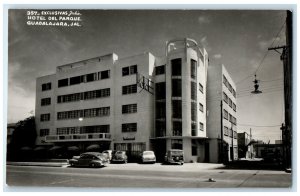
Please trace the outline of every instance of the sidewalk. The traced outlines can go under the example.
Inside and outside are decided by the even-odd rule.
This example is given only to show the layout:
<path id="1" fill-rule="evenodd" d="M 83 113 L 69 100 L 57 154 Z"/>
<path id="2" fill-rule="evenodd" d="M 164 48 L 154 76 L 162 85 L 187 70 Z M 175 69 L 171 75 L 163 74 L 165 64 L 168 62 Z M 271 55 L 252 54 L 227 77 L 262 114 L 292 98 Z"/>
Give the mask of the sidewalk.
<path id="1" fill-rule="evenodd" d="M 46 162 L 9 162 L 5 163 L 8 165 L 19 166 L 35 166 L 52 167 L 64 167 L 68 166 L 68 164 L 67 160 L 63 160 L 61 161 L 56 161 L 58 162 L 53 161 L 52 163 L 52 161 Z"/>

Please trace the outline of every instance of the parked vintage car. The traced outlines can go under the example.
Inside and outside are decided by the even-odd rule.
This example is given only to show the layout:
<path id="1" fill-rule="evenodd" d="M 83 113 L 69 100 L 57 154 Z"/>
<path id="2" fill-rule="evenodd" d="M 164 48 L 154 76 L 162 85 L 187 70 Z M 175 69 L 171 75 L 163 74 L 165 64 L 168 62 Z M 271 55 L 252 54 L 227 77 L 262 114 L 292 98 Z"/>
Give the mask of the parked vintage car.
<path id="1" fill-rule="evenodd" d="M 113 154 L 111 162 L 121 162 L 126 163 L 128 162 L 128 158 L 125 151 L 117 151 Z"/>
<path id="2" fill-rule="evenodd" d="M 165 157 L 165 163 L 172 164 L 178 164 L 183 165 L 184 163 L 184 154 L 183 150 L 173 149 L 171 149 L 167 151 Z"/>
<path id="3" fill-rule="evenodd" d="M 141 155 L 140 159 L 141 163 L 155 163 L 156 161 L 156 157 L 153 151 L 143 151 L 141 154 Z"/>
<path id="4" fill-rule="evenodd" d="M 109 162 L 105 155 L 101 154 L 103 153 L 95 152 L 87 152 L 82 154 L 81 154 L 79 158 L 78 157 L 74 157 L 68 161 L 71 166 L 86 167 L 101 167 L 106 166 Z"/>

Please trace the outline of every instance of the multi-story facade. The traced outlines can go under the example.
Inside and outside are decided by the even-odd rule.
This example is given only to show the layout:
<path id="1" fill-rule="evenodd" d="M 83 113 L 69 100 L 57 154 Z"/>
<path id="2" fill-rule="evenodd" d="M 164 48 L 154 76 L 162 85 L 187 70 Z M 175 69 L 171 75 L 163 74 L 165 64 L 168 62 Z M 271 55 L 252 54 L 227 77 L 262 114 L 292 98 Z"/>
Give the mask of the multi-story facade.
<path id="1" fill-rule="evenodd" d="M 55 74 L 38 78 L 36 88 L 36 123 L 38 134 L 37 145 L 44 145 L 48 144 L 67 147 L 76 146 L 83 151 L 96 144 L 100 151 L 109 149 L 118 150 L 126 150 L 129 156 L 133 157 L 143 150 L 154 150 L 158 160 L 162 160 L 167 149 L 175 148 L 184 150 L 185 156 L 185 161 L 204 162 L 205 158 L 208 132 L 206 115 L 207 107 L 206 100 L 207 84 L 208 56 L 205 49 L 200 50 L 196 42 L 190 39 L 176 39 L 166 43 L 166 55 L 162 57 L 154 57 L 150 52 L 119 59 L 116 54 L 111 54 L 81 61 L 57 67 Z M 149 81 L 146 86 L 138 82 L 145 80 Z"/>
<path id="2" fill-rule="evenodd" d="M 209 131 L 207 132 L 208 140 L 206 147 L 207 154 L 206 154 L 208 162 L 225 162 L 235 160 L 238 158 L 237 140 L 237 132 L 236 127 L 237 119 L 236 104 L 237 106 L 236 95 L 236 88 L 235 84 L 226 69 L 224 65 L 210 65 L 208 68 L 207 97 L 207 128 Z"/>

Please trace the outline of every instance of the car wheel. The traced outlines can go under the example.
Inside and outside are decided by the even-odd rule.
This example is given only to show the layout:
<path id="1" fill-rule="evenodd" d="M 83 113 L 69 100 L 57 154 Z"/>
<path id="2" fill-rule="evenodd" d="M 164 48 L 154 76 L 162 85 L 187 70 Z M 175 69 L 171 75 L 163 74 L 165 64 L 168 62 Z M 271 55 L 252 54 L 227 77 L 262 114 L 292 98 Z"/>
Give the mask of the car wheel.
<path id="1" fill-rule="evenodd" d="M 89 166 L 94 167 L 95 167 L 95 164 L 93 163 Z"/>
<path id="2" fill-rule="evenodd" d="M 127 162 L 127 160 L 124 160 L 125 165 Z"/>

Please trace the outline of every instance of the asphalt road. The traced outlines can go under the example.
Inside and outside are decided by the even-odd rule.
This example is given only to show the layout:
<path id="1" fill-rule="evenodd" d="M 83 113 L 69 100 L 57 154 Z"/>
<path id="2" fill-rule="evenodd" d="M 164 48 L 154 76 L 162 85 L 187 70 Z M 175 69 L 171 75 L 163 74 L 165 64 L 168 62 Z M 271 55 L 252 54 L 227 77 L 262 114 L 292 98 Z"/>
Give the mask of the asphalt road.
<path id="1" fill-rule="evenodd" d="M 6 189 L 11 190 L 22 187 L 26 188 L 30 187 L 30 191 L 35 189 L 32 187 L 49 187 L 50 189 L 54 187 L 73 187 L 76 191 L 76 188 L 81 187 L 88 188 L 86 187 L 102 188 L 96 190 L 111 190 L 122 191 L 126 188 L 140 188 L 151 191 L 154 188 L 167 188 L 171 189 L 194 188 L 201 188 L 200 191 L 204 188 L 210 189 L 213 188 L 262 188 L 280 188 L 288 191 L 291 186 L 292 180 L 291 174 L 280 171 L 254 170 L 231 170 L 219 168 L 221 165 L 194 163 L 186 164 L 182 166 L 176 165 L 144 164 L 128 163 L 130 164 L 111 164 L 103 168 L 84 168 L 62 167 L 21 166 L 14 166 L 8 165 L 6 168 Z M 210 182 L 209 178 L 215 179 L 215 182 Z"/>

